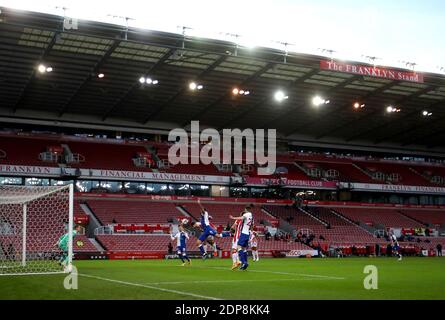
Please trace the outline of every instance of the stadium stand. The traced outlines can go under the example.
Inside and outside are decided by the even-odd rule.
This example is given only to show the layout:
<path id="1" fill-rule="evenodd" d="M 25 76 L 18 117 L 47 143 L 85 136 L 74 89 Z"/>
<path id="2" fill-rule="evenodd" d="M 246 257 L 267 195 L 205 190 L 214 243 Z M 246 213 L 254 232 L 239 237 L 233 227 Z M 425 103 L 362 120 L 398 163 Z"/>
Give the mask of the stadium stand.
<path id="1" fill-rule="evenodd" d="M 287 173 L 281 174 L 283 176 L 289 178 L 287 179 L 304 180 L 313 180 L 313 178 L 309 176 L 302 170 L 292 163 L 283 163 L 277 162 L 276 167 L 279 168 L 285 168 L 287 171 Z"/>
<path id="2" fill-rule="evenodd" d="M 234 222 L 229 219 L 229 215 L 238 216 L 244 209 L 246 205 L 223 203 L 225 204 L 206 203 L 202 204 L 212 217 L 211 223 L 215 225 L 221 225 L 225 226 Z M 255 207 L 251 210 L 254 215 L 256 225 L 257 224 L 261 224 L 262 221 L 270 221 L 274 218 L 265 213 L 259 207 Z M 181 206 L 194 217 L 198 220 L 200 219 L 200 208 L 198 204 L 192 203 L 186 203 Z"/>
<path id="3" fill-rule="evenodd" d="M 410 170 L 416 174 L 422 177 L 433 185 L 437 186 L 441 186 L 445 185 L 445 170 L 443 167 L 435 166 L 420 166 L 410 165 Z"/>
<path id="4" fill-rule="evenodd" d="M 375 181 L 381 182 L 385 182 L 393 184 L 406 185 L 431 185 L 428 181 L 420 176 L 415 174 L 408 166 L 404 165 L 398 165 L 389 163 L 377 162 L 356 162 L 355 164 L 359 166 L 373 176 Z"/>
<path id="5" fill-rule="evenodd" d="M 362 244 L 373 244 L 377 242 L 383 242 L 361 228 L 346 221 L 338 217 L 327 208 L 309 208 L 308 212 L 319 218 L 326 223 L 330 223 L 329 227 L 321 222 L 306 214 L 303 210 L 290 207 L 276 206 L 265 206 L 265 209 L 280 218 L 287 220 L 296 227 L 296 229 L 306 237 L 300 239 L 304 242 L 307 237 L 312 235 L 313 239 L 310 244 L 314 246 L 319 243 L 325 249 L 330 244 Z"/>
<path id="6" fill-rule="evenodd" d="M 48 147 L 55 145 L 54 141 L 34 138 L 14 137 L 0 136 L 0 149 L 4 151 L 4 158 L 0 158 L 0 163 L 4 164 L 34 166 L 46 166 L 51 167 L 58 166 L 57 160 L 57 156 L 54 158 L 49 158 L 45 161 L 40 155 L 48 150 Z"/>
<path id="7" fill-rule="evenodd" d="M 329 180 L 336 180 L 346 182 L 353 182 L 370 183 L 374 182 L 372 178 L 352 165 L 352 163 L 316 162 L 314 162 L 317 166 L 323 170 L 324 176 L 326 178 Z M 338 172 L 338 176 L 336 178 L 335 175 L 329 178 L 329 173 L 331 173 L 331 170 Z"/>
<path id="8" fill-rule="evenodd" d="M 177 209 L 175 204 L 170 202 L 139 201 L 123 200 L 88 200 L 87 202 L 89 206 L 100 221 L 104 225 L 112 224 L 114 220 L 117 223 L 144 223 L 165 224 L 175 217 L 181 215 L 181 212 Z"/>
<path id="9" fill-rule="evenodd" d="M 197 164 L 192 164 L 190 149 L 189 150 L 188 162 L 191 164 L 184 164 L 168 165 L 168 152 L 170 145 L 166 144 L 156 144 L 155 148 L 157 157 L 160 159 L 160 162 L 165 164 L 166 166 L 159 165 L 159 170 L 162 172 L 176 173 L 197 174 L 216 175 L 229 176 L 233 174 L 230 172 L 225 172 L 219 171 L 215 165 L 211 164 L 206 165 L 201 163 Z"/>
<path id="10" fill-rule="evenodd" d="M 278 218 L 288 221 L 299 228 L 299 227 L 303 227 L 315 225 L 322 225 L 322 223 L 301 211 L 297 209 L 287 206 L 265 205 L 264 208 L 273 215 Z"/>
<path id="11" fill-rule="evenodd" d="M 107 250 L 114 251 L 166 251 L 169 241 L 171 243 L 170 236 L 166 235 L 98 235 L 97 239 Z M 258 246 L 260 251 L 269 250 L 304 250 L 302 249 L 310 250 L 311 248 L 299 242 L 287 241 L 264 240 L 264 237 L 260 237 Z M 217 246 L 224 250 L 230 250 L 232 238 L 222 238 L 216 240 Z M 187 243 L 189 251 L 197 251 L 196 238 L 192 236 Z"/>
<path id="12" fill-rule="evenodd" d="M 86 252 L 96 252 L 97 250 L 96 248 L 85 235 L 76 235 L 73 240 L 73 250 L 75 253 Z"/>
<path id="13" fill-rule="evenodd" d="M 101 245 L 108 250 L 113 251 L 162 251 L 166 252 L 168 243 L 171 241 L 169 235 L 98 235 L 96 238 Z M 192 248 L 193 241 L 189 241 L 190 245 Z"/>
<path id="14" fill-rule="evenodd" d="M 53 167 L 66 162 L 68 167 L 111 170 L 150 171 L 156 167 L 161 172 L 192 174 L 201 174 L 223 176 L 232 176 L 232 172 L 222 171 L 212 164 L 208 165 L 201 164 L 187 165 L 180 164 L 172 166 L 167 165 L 168 151 L 171 144 L 167 143 L 141 142 L 131 143 L 121 140 L 90 138 L 84 141 L 67 136 L 57 135 L 37 135 L 29 134 L 25 136 L 2 134 L 0 138 L 0 163 L 5 164 L 17 165 L 48 166 Z M 281 168 L 280 175 L 289 179 L 302 180 L 328 180 L 348 182 L 375 183 L 385 183 L 401 185 L 428 186 L 445 186 L 445 168 L 439 165 L 423 166 L 416 162 L 407 161 L 403 162 L 379 161 L 375 159 L 357 161 L 347 157 L 337 157 L 320 154 L 293 154 L 283 153 L 277 155 L 277 168 Z M 251 170 L 241 173 L 253 177 L 257 176 L 257 169 L 256 165 L 251 165 Z"/>
<path id="15" fill-rule="evenodd" d="M 320 207 L 308 207 L 305 209 L 321 220 L 331 225 L 332 226 L 347 226 L 351 225 L 350 223 L 345 220 L 341 218 L 329 209 L 328 208 Z"/>
<path id="16" fill-rule="evenodd" d="M 353 221 L 358 222 L 362 222 L 368 225 L 373 226 L 378 226 L 380 225 L 388 228 L 391 227 L 405 227 L 409 228 L 422 227 L 422 224 L 414 220 L 404 216 L 396 210 L 392 209 L 359 208 L 335 208 L 335 210 L 344 215 Z"/>
<path id="17" fill-rule="evenodd" d="M 407 216 L 418 221 L 428 225 L 433 225 L 440 226 L 445 225 L 445 216 L 444 211 L 421 210 L 415 209 L 417 210 L 401 210 L 402 213 Z"/>
<path id="18" fill-rule="evenodd" d="M 259 237 L 258 245 L 259 251 L 275 250 L 279 251 L 281 250 L 285 251 L 286 250 L 311 250 L 312 248 L 306 245 L 299 242 L 282 240 L 272 240 L 274 239 L 267 240 L 263 237 Z M 223 238 L 217 240 L 217 245 L 225 250 L 230 250 L 231 246 L 231 238 Z"/>
<path id="19" fill-rule="evenodd" d="M 265 205 L 263 208 L 269 215 L 256 206 L 253 210 L 257 225 L 261 223 L 276 225 L 279 218 L 287 221 L 305 234 L 314 236 L 312 241 L 307 243 L 280 241 L 266 241 L 261 236 L 260 245 L 271 250 L 288 250 L 315 247 L 319 244 L 325 249 L 331 245 L 342 246 L 362 246 L 388 243 L 384 238 L 378 238 L 359 224 L 362 223 L 376 229 L 402 228 L 407 230 L 429 226 L 441 230 L 445 224 L 445 215 L 439 210 L 337 207 L 317 207 L 311 206 L 301 209 L 277 205 Z M 215 165 L 181 165 L 162 167 L 168 156 L 170 144 L 149 142 L 131 143 L 99 139 L 86 141 L 59 136 L 51 137 L 32 135 L 24 137 L 0 135 L 0 164 L 45 166 L 58 166 L 64 162 L 64 157 L 68 151 L 79 156 L 80 163 L 68 163 L 72 167 L 112 170 L 150 171 L 154 168 L 162 172 L 216 175 L 230 175 L 234 173 L 221 171 Z M 319 154 L 290 154 L 285 153 L 277 155 L 280 176 L 298 180 L 331 180 L 348 182 L 381 183 L 426 186 L 441 186 L 445 180 L 445 169 L 440 165 L 420 165 L 414 162 L 396 163 L 373 159 L 361 161 Z M 97 235 L 98 239 L 102 238 L 106 246 L 120 250 L 165 250 L 169 238 L 151 234 L 153 230 L 166 233 L 170 230 L 169 222 L 183 214 L 176 206 L 180 206 L 199 221 L 199 207 L 196 203 L 178 202 L 145 201 L 125 199 L 114 200 L 104 199 L 89 199 L 85 201 L 103 226 L 115 223 L 115 232 L 124 234 L 114 235 Z M 229 215 L 237 215 L 244 209 L 244 205 L 231 203 L 204 203 L 213 218 L 212 223 L 220 228 L 230 224 Z M 443 241 L 443 237 L 416 237 L 401 243 L 431 249 Z M 76 252 L 98 251 L 86 236 L 77 236 L 75 240 L 82 244 L 75 249 Z M 75 201 L 74 210 L 75 219 L 85 226 L 88 222 L 88 217 L 80 205 L 81 201 Z M 251 165 L 251 170 L 243 173 L 252 176 L 257 176 L 257 166 Z M 218 241 L 223 249 L 226 245 L 226 238 Z M 125 233 L 137 233 L 142 231 L 147 234 L 131 235 Z M 136 158 L 141 159 L 142 166 L 137 165 Z M 138 239 L 137 244 L 131 243 L 131 239 Z M 36 248 L 30 247 L 30 250 L 39 251 L 36 243 Z M 157 160 L 160 160 L 161 166 L 157 168 Z M 27 156 L 22 156 L 25 149 Z M 376 180 L 370 177 L 376 175 Z"/>
<path id="20" fill-rule="evenodd" d="M 137 167 L 132 160 L 137 157 L 138 154 L 144 154 L 148 152 L 144 147 L 140 146 L 126 145 L 103 143 L 75 142 L 71 141 L 67 143 L 72 153 L 81 155 L 82 162 L 68 164 L 73 167 L 98 169 L 144 171 L 151 171 L 151 169 L 147 167 Z"/>

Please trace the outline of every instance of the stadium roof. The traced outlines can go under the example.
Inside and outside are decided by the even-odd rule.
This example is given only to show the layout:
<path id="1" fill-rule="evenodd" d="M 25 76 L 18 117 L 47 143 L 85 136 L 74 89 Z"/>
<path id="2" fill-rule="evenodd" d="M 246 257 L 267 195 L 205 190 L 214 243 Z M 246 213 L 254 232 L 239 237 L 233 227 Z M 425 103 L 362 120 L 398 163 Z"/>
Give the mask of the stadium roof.
<path id="1" fill-rule="evenodd" d="M 276 128 L 280 137 L 300 143 L 326 143 L 379 146 L 443 153 L 445 133 L 445 76 L 436 74 L 424 74 L 424 83 L 391 80 L 353 74 L 334 72 L 320 69 L 320 61 L 325 57 L 283 53 L 279 50 L 264 48 L 239 48 L 233 43 L 216 40 L 185 37 L 181 35 L 129 28 L 128 33 L 120 26 L 89 21 L 80 21 L 77 31 L 64 29 L 64 17 L 0 8 L 0 122 L 45 123 L 70 126 L 112 126 L 123 129 L 160 131 L 178 127 L 188 127 L 191 120 L 200 120 L 200 125 L 216 128 Z M 314 108 L 311 101 L 317 95 L 329 100 L 329 104 Z M 272 98 L 276 90 L 283 90 L 290 98 L 279 103 Z M 158 80 L 158 85 L 142 85 L 138 80 L 143 76 Z M 53 72 L 42 74 L 36 68 L 41 63 L 53 67 Z M 203 90 L 190 91 L 188 85 L 191 80 L 204 86 Z M 232 95 L 234 87 L 250 91 L 250 95 Z M 386 109 L 389 105 L 400 108 L 401 112 L 387 113 Z M 357 101 L 366 107 L 355 111 L 353 105 Z M 421 115 L 424 110 L 433 113 L 429 118 Z M 96 77 L 103 72 L 104 78 Z"/>

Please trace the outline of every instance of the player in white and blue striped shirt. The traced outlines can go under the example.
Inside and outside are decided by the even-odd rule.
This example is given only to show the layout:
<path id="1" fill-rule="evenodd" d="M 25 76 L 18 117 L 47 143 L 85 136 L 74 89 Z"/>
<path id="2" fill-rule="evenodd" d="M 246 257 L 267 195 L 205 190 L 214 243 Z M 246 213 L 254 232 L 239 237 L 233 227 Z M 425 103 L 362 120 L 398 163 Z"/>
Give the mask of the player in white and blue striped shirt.
<path id="1" fill-rule="evenodd" d="M 177 244 L 177 254 L 183 263 L 182 266 L 185 266 L 187 260 L 187 265 L 191 265 L 191 261 L 189 257 L 187 256 L 186 247 L 186 243 L 189 238 L 189 237 L 183 226 L 179 226 L 179 232 L 173 236 L 172 234 L 171 236 L 171 240 L 175 240 L 176 238 Z"/>

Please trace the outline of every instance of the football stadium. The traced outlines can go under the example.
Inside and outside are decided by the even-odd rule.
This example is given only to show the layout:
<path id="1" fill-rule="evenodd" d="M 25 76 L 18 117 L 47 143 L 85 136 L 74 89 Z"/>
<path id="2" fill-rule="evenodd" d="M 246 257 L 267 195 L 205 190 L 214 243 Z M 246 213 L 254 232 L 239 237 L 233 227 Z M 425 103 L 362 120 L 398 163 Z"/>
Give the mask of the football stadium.
<path id="1" fill-rule="evenodd" d="M 276 47 L 258 46 L 253 49 L 238 42 L 236 33 L 229 40 L 194 36 L 190 28 L 182 25 L 177 32 L 148 30 L 127 24 L 80 19 L 68 15 L 22 10 L 0 6 L 0 300 L 410 300 L 445 300 L 445 291 L 445 143 L 445 69 L 419 71 L 413 61 L 397 65 L 380 64 L 378 57 L 366 56 L 363 61 L 338 59 L 334 50 L 323 49 L 317 54 L 293 52 L 285 41 Z"/>

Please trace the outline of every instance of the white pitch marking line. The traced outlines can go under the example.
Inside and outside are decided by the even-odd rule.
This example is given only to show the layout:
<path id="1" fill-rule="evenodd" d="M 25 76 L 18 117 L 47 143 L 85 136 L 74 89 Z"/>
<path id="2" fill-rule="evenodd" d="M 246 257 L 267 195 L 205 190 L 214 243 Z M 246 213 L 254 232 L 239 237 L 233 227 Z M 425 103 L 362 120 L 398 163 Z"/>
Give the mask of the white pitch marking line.
<path id="1" fill-rule="evenodd" d="M 162 288 L 154 286 L 146 285 L 142 284 L 123 281 L 106 278 L 101 277 L 92 275 L 82 274 L 78 274 L 78 275 L 86 277 L 110 282 L 125 285 L 139 287 L 145 288 L 162 291 L 165 292 L 173 293 L 181 295 L 189 296 L 202 299 L 213 300 L 222 300 L 222 299 L 209 296 L 205 296 L 187 292 L 175 290 Z"/>
<path id="2" fill-rule="evenodd" d="M 337 280 L 344 280 L 347 279 L 343 277 L 339 277 L 320 275 L 305 274 L 295 273 L 291 273 L 274 271 L 260 270 L 253 270 L 249 269 L 248 272 L 267 273 L 285 275 L 298 276 L 316 278 L 330 279 Z M 209 266 L 207 267 L 193 267 L 196 268 L 207 268 L 212 269 L 223 270 L 227 271 L 229 269 L 221 267 L 215 267 Z"/>
<path id="3" fill-rule="evenodd" d="M 194 281 L 172 282 L 165 282 L 147 283 L 150 285 L 169 285 L 186 284 L 190 284 L 211 283 L 229 283 L 250 282 L 270 282 L 291 281 L 310 281 L 323 280 L 321 279 L 297 279 L 293 278 L 295 279 L 268 279 L 260 280 L 262 279 L 242 280 L 212 280 Z"/>

